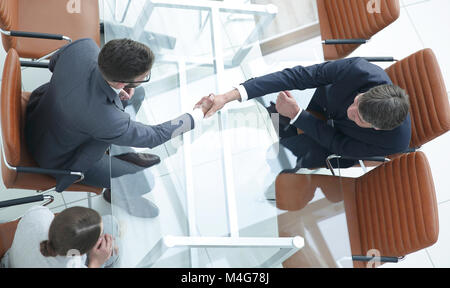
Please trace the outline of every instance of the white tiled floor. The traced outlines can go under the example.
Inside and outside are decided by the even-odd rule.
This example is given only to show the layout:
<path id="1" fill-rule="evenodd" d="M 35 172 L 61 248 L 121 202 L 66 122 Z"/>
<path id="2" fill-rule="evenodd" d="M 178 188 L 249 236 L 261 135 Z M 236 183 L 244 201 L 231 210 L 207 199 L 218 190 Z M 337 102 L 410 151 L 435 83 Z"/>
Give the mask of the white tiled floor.
<path id="1" fill-rule="evenodd" d="M 354 52 L 351 56 L 386 56 L 391 55 L 398 59 L 405 57 L 421 49 L 428 47 L 433 49 L 440 64 L 448 90 L 450 91 L 450 35 L 447 30 L 450 26 L 450 0 L 401 0 L 401 16 L 397 21 L 373 37 L 371 41 Z M 431 165 L 436 191 L 439 211 L 440 231 L 438 242 L 431 247 L 407 256 L 405 260 L 397 264 L 388 264 L 383 267 L 450 267 L 450 177 L 448 177 L 450 154 L 448 150 L 450 143 L 450 132 L 426 144 L 422 149 L 426 154 Z M 320 38 L 315 38 L 264 57 L 267 64 L 274 64 L 285 61 L 321 61 L 322 57 Z M 87 206 L 87 193 L 65 192 L 61 194 L 53 193 L 55 200 L 49 207 L 56 213 L 68 207 L 78 205 Z M 33 69 L 26 69 L 23 73 L 24 90 L 31 91 L 50 78 L 49 72 Z M 0 201 L 15 198 L 34 195 L 34 191 L 8 190 L 0 182 Z M 0 222 L 8 221 L 22 215 L 30 205 L 24 205 L 11 209 L 0 209 Z M 111 213 L 109 204 L 104 201 L 101 196 L 94 196 L 92 200 L 93 208 L 99 211 L 102 215 Z M 6 53 L 0 48 L 0 65 L 3 66 Z M 386 67 L 386 63 L 380 66 Z"/>

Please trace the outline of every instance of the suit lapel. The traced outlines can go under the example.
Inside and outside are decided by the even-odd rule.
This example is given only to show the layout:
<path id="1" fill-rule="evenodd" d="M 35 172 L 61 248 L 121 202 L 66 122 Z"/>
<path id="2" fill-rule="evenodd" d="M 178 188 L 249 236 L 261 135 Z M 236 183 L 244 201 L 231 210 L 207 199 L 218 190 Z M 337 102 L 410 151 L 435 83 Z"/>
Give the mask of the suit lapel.
<path id="1" fill-rule="evenodd" d="M 124 108 L 122 102 L 121 102 L 119 97 L 117 94 L 113 101 L 114 105 L 122 111 L 124 111 Z"/>

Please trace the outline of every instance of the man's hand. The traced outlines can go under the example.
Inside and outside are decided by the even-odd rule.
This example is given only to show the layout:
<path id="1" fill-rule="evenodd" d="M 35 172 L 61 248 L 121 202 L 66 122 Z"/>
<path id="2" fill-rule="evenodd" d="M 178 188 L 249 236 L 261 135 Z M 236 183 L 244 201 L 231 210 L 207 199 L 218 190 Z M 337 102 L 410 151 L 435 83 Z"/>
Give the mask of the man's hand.
<path id="1" fill-rule="evenodd" d="M 211 94 L 208 96 L 203 97 L 199 102 L 198 101 L 194 107 L 194 109 L 201 108 L 204 115 L 205 116 L 206 114 L 211 108 L 214 104 L 214 100 L 215 98 L 214 94 Z"/>
<path id="2" fill-rule="evenodd" d="M 120 91 L 119 96 L 120 100 L 124 101 L 129 100 L 133 97 L 135 90 L 135 88 L 125 88 Z"/>
<path id="3" fill-rule="evenodd" d="M 301 109 L 297 104 L 295 99 L 293 97 L 288 91 L 283 91 L 285 92 L 280 92 L 277 98 L 276 105 L 276 110 L 283 116 L 287 117 L 292 120 L 298 114 Z"/>
<path id="4" fill-rule="evenodd" d="M 207 106 L 208 110 L 205 112 L 205 118 L 208 118 L 215 114 L 215 113 L 223 108 L 227 103 L 232 101 L 241 99 L 239 93 L 237 89 L 235 89 L 223 94 L 217 95 L 211 94 L 208 96 L 204 97 L 195 105 L 194 109 L 199 107 L 201 106 L 204 110 Z M 210 102 L 208 101 L 212 101 L 212 105 Z"/>
<path id="5" fill-rule="evenodd" d="M 113 239 L 111 235 L 107 234 L 101 236 L 95 245 L 91 250 L 89 253 L 89 263 L 88 267 L 91 268 L 98 268 L 102 266 L 111 256 L 113 251 Z"/>
<path id="6" fill-rule="evenodd" d="M 209 96 L 204 97 L 195 105 L 194 109 L 197 108 L 202 107 L 205 117 L 206 118 L 208 118 L 215 114 L 218 111 L 223 108 L 226 103 L 224 99 L 223 95 L 215 95 L 211 93 Z"/>

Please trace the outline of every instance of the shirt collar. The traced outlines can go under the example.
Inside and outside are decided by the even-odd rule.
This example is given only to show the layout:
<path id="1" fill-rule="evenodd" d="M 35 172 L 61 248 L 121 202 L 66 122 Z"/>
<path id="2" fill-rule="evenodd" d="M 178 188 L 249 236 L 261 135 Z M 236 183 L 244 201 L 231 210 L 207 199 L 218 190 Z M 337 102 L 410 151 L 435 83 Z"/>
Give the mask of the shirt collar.
<path id="1" fill-rule="evenodd" d="M 121 90 L 123 89 L 118 89 L 114 88 L 111 86 L 110 85 L 111 89 L 112 89 L 117 93 L 115 94 L 119 95 Z"/>

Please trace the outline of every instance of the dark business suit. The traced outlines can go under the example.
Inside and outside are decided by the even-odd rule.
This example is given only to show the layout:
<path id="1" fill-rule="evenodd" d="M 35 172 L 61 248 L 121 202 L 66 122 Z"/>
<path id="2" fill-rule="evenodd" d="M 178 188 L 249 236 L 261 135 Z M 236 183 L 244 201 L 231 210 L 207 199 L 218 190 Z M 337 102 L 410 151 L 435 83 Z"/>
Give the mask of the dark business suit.
<path id="1" fill-rule="evenodd" d="M 27 108 L 26 123 L 26 138 L 28 149 L 38 164 L 42 167 L 94 173 L 91 168 L 106 161 L 105 152 L 111 144 L 122 146 L 152 148 L 161 144 L 182 133 L 193 129 L 194 122 L 191 115 L 185 114 L 171 121 L 158 125 L 147 125 L 131 120 L 130 115 L 126 113 L 117 93 L 109 86 L 102 76 L 98 68 L 97 59 L 100 49 L 92 39 L 81 39 L 64 47 L 51 58 L 49 68 L 53 73 L 50 82 L 33 91 Z M 57 177 L 57 191 L 63 191 L 78 177 Z M 87 173 L 86 178 L 91 178 Z"/>
<path id="2" fill-rule="evenodd" d="M 377 130 L 370 128 L 361 128 L 347 117 L 347 110 L 359 93 L 363 93 L 376 86 L 392 83 L 385 71 L 378 66 L 372 64 L 361 58 L 349 58 L 305 67 L 299 66 L 249 80 L 242 84 L 246 90 L 249 99 L 280 91 L 299 89 L 317 88 L 307 109 L 321 113 L 328 118 L 326 122 L 315 117 L 307 111 L 302 111 L 293 126 L 304 131 L 303 135 L 291 134 L 281 138 L 280 142 L 294 153 L 298 158 L 300 166 L 305 168 L 324 167 L 326 157 L 333 154 L 358 157 L 365 156 L 384 156 L 405 151 L 408 147 L 411 135 L 411 123 L 409 113 L 406 120 L 398 127 L 389 131 Z M 354 165 L 353 161 L 342 161 L 340 167 L 348 167 Z"/>

